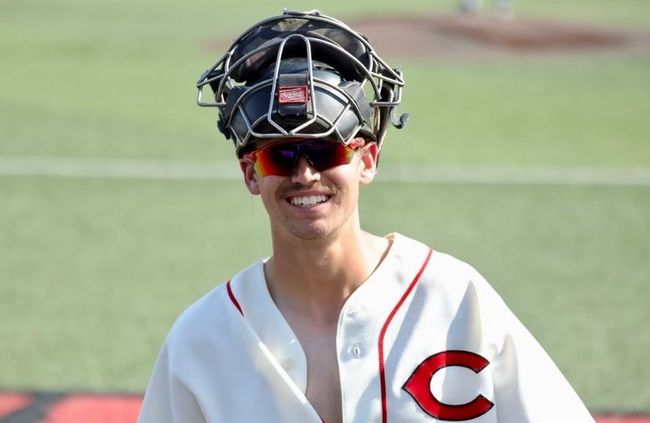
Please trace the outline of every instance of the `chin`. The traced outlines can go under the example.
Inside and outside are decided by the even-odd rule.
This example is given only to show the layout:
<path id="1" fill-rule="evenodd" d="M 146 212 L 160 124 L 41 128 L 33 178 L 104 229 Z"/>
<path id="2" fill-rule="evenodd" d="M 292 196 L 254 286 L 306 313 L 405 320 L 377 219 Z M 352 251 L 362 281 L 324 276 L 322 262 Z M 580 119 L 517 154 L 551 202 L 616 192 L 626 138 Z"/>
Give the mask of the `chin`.
<path id="1" fill-rule="evenodd" d="M 293 236 L 299 239 L 308 241 L 311 240 L 321 240 L 329 237 L 336 232 L 336 229 L 324 224 L 321 222 L 311 222 L 307 224 L 293 224 L 288 226 L 287 229 Z"/>
<path id="2" fill-rule="evenodd" d="M 308 228 L 310 229 L 303 228 L 297 229 L 299 228 L 292 228 L 290 231 L 296 238 L 307 241 L 312 240 L 318 240 L 325 239 L 332 233 L 329 231 L 318 228 Z"/>

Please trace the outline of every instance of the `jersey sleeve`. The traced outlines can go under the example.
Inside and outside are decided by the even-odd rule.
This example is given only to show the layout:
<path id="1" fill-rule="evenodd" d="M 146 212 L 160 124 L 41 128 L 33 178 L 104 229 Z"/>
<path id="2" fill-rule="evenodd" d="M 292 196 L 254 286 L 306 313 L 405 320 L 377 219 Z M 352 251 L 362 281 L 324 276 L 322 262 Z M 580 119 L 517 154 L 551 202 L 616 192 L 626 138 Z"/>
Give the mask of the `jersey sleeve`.
<path id="1" fill-rule="evenodd" d="M 545 423 L 549 422 L 568 423 L 591 423 L 595 421 L 574 390 L 550 357 L 532 335 L 503 303 L 501 318 L 505 324 L 501 348 L 495 358 L 494 379 L 494 389 L 496 408 L 499 423 Z"/>
<path id="2" fill-rule="evenodd" d="M 206 420 L 194 395 L 173 373 L 170 368 L 169 351 L 165 343 L 158 357 L 147 388 L 138 420 L 138 423 L 183 423 L 187 422 L 198 423 L 204 423 Z"/>
<path id="3" fill-rule="evenodd" d="M 445 349 L 471 351 L 481 355 L 489 364 L 479 372 L 481 383 L 485 384 L 481 392 L 494 405 L 480 422 L 517 423 L 594 423 L 594 419 L 567 380 L 548 354 L 484 277 L 470 265 L 445 254 L 437 254 L 431 266 L 430 281 L 427 285 L 432 297 L 435 292 L 440 299 L 431 303 L 439 313 L 438 317 L 449 321 L 440 327 L 446 330 Z M 436 319 L 436 314 L 426 314 L 429 319 Z M 465 386 L 459 382 L 448 386 Z"/>

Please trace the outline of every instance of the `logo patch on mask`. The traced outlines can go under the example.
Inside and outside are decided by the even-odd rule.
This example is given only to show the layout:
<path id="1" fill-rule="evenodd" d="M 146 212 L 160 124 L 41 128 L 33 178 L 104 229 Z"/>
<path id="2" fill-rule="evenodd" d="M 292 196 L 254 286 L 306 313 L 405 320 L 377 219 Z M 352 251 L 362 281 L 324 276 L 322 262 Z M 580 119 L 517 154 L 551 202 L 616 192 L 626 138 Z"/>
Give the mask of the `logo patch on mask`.
<path id="1" fill-rule="evenodd" d="M 309 98 L 308 91 L 308 86 L 286 86 L 279 88 L 278 96 L 278 100 L 280 104 L 303 104 L 307 103 Z"/>

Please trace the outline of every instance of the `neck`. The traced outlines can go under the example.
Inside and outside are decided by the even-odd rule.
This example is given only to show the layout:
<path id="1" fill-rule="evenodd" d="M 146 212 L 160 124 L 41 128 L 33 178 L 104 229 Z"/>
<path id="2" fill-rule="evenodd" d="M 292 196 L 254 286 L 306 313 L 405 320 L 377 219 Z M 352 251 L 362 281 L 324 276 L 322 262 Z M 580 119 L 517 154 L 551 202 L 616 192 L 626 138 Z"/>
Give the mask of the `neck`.
<path id="1" fill-rule="evenodd" d="M 389 243 L 387 239 L 375 236 L 358 229 L 339 234 L 331 239 L 305 240 L 296 239 L 286 240 L 273 239 L 274 254 L 265 265 L 265 271 L 271 295 L 280 309 L 288 309 L 326 321 L 337 319 L 341 308 L 347 299 L 368 277 L 381 261 L 387 250 Z"/>

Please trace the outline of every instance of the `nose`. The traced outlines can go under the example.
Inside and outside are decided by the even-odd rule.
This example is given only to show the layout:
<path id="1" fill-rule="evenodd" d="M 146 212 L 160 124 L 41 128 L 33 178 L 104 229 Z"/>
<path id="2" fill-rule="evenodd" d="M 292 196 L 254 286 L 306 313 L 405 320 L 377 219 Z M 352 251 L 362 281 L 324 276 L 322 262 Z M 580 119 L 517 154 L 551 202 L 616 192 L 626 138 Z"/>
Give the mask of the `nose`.
<path id="1" fill-rule="evenodd" d="M 298 161 L 294 169 L 292 176 L 292 182 L 304 185 L 309 185 L 312 183 L 320 180 L 320 172 L 315 169 L 304 156 L 301 156 Z"/>

